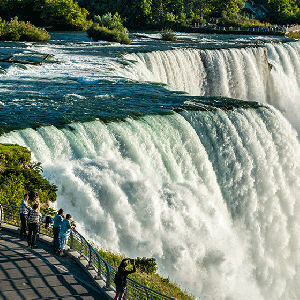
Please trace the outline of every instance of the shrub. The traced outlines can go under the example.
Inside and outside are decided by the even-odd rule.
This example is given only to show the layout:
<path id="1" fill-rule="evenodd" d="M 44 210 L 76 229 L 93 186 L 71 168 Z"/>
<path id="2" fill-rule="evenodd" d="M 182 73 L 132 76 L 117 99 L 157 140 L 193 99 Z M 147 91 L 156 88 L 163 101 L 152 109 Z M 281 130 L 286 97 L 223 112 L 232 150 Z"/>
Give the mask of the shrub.
<path id="1" fill-rule="evenodd" d="M 95 16 L 93 25 L 89 28 L 87 32 L 89 37 L 96 41 L 101 40 L 117 42 L 124 44 L 130 44 L 131 42 L 129 38 L 127 29 L 123 26 L 121 18 L 117 12 L 113 17 L 110 12 L 108 13 L 102 16 Z"/>
<path id="2" fill-rule="evenodd" d="M 161 32 L 161 36 L 163 40 L 168 41 L 177 41 L 177 38 L 175 33 L 170 29 L 165 29 Z"/>
<path id="3" fill-rule="evenodd" d="M 155 258 L 147 258 L 145 257 L 141 258 L 137 257 L 136 262 L 136 267 L 138 268 L 139 272 L 148 273 L 146 274 L 152 275 L 156 273 L 157 271 L 157 266 Z"/>
<path id="4" fill-rule="evenodd" d="M 20 21 L 16 18 L 10 20 L 10 22 L 2 21 L 0 18 L 0 39 L 2 40 L 19 41 L 28 41 L 39 42 L 49 40 L 50 36 L 46 30 L 44 29 L 37 28 L 34 26 L 29 22 Z"/>
<path id="5" fill-rule="evenodd" d="M 294 31 L 296 32 L 289 32 L 287 35 L 287 37 L 296 39 L 300 39 L 300 32 L 298 31 Z"/>

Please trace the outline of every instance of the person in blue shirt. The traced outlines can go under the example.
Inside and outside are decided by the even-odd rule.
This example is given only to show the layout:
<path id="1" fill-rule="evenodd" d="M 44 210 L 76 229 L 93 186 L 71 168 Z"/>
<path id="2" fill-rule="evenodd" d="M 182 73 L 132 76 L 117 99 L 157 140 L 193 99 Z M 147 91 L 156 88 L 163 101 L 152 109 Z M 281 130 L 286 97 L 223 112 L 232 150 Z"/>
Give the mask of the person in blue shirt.
<path id="1" fill-rule="evenodd" d="M 66 256 L 66 254 L 64 252 L 65 247 L 68 241 L 69 236 L 71 232 L 71 229 L 75 228 L 75 226 L 71 224 L 71 220 L 72 216 L 69 214 L 67 214 L 65 219 L 64 219 L 62 223 L 61 228 L 59 235 L 60 245 L 60 256 Z"/>
<path id="2" fill-rule="evenodd" d="M 55 215 L 53 223 L 53 247 L 55 252 L 59 252 L 61 248 L 60 245 L 59 235 L 64 218 L 64 211 L 61 207 L 58 211 L 57 215 Z"/>

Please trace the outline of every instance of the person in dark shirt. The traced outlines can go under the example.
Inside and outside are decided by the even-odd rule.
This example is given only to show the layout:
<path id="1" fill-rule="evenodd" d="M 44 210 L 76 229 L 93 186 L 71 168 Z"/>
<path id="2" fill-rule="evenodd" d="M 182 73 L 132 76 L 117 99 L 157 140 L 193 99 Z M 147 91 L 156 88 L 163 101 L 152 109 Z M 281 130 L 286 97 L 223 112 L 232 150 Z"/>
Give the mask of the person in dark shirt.
<path id="1" fill-rule="evenodd" d="M 37 203 L 35 203 L 32 208 L 28 214 L 28 225 L 29 229 L 28 236 L 28 246 L 32 248 L 37 248 L 37 246 L 35 244 L 37 234 L 40 221 L 42 216 L 40 212 L 39 211 L 39 204 Z"/>
<path id="2" fill-rule="evenodd" d="M 115 277 L 116 291 L 116 295 L 114 299 L 115 300 L 121 300 L 126 290 L 127 280 L 127 276 L 132 273 L 136 272 L 135 260 L 134 259 L 124 258 L 118 268 L 118 272 L 117 272 Z M 133 266 L 132 270 L 131 271 L 127 271 L 126 268 L 128 266 L 126 261 L 127 261 L 130 260 Z"/>

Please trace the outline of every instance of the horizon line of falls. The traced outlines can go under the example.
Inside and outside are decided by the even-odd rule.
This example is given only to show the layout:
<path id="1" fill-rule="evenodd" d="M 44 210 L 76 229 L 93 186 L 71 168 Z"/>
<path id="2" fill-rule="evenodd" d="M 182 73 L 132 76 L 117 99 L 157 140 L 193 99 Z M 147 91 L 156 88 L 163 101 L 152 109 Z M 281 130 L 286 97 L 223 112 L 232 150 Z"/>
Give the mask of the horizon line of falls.
<path id="1" fill-rule="evenodd" d="M 149 115 L 104 123 L 99 120 L 80 123 L 75 122 L 60 128 L 49 126 L 8 132 L 0 136 L 0 143 L 15 143 L 28 147 L 32 152 L 34 161 L 42 162 L 45 177 L 58 186 L 58 206 L 64 208 L 77 222 L 79 231 L 99 247 L 134 257 L 155 257 L 161 273 L 200 299 L 253 300 L 300 299 L 300 234 L 300 152 L 299 141 L 296 131 L 300 132 L 299 119 L 299 43 L 294 43 L 269 44 L 265 47 L 211 50 L 180 49 L 147 53 L 126 54 L 112 72 L 113 76 L 122 76 L 130 79 L 166 83 L 172 89 L 183 91 L 193 95 L 231 97 L 244 100 L 268 103 L 265 107 L 258 107 L 249 102 L 249 107 L 242 106 L 232 109 L 209 109 L 205 111 L 190 110 L 166 115 Z M 182 97 L 192 108 L 194 98 Z"/>

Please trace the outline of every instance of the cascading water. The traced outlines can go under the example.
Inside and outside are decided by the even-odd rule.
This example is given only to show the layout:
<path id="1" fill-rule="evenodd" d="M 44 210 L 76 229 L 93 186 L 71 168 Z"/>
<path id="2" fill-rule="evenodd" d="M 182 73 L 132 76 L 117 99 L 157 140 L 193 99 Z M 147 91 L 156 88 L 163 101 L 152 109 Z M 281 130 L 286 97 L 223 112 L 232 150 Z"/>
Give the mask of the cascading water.
<path id="1" fill-rule="evenodd" d="M 81 124 L 74 124 L 67 128 L 59 130 L 54 127 L 43 127 L 36 130 L 28 129 L 2 135 L 0 141 L 6 143 L 17 143 L 31 149 L 35 159 L 42 162 L 46 177 L 58 185 L 59 205 L 63 205 L 67 211 L 71 211 L 75 219 L 80 221 L 80 229 L 101 246 L 116 251 L 129 253 L 134 256 L 143 255 L 156 257 L 162 271 L 197 295 L 223 299 L 230 297 L 234 299 L 291 299 L 291 295 L 297 292 L 298 276 L 295 261 L 299 256 L 300 242 L 298 232 L 300 221 L 300 207 L 296 200 L 299 194 L 300 159 L 299 144 L 294 131 L 284 119 L 270 109 L 262 108 L 227 112 L 220 110 L 213 112 L 193 112 L 168 116 L 150 116 L 137 120 L 127 119 L 126 122 L 105 124 L 99 121 Z"/>
<path id="2" fill-rule="evenodd" d="M 157 51 L 149 53 L 140 53 L 126 54 L 125 58 L 135 63 L 128 65 L 123 69 L 118 74 L 137 80 L 160 82 L 167 84 L 173 89 L 186 92 L 192 95 L 203 96 L 219 96 L 271 104 L 285 115 L 300 133 L 300 59 L 300 48 L 298 43 L 273 44 L 269 43 L 262 47 L 250 47 L 239 49 L 233 48 L 217 50 L 179 49 L 164 51 Z"/>
<path id="3" fill-rule="evenodd" d="M 298 103 L 300 76 L 299 43 L 268 43 L 263 47 L 230 48 L 210 50 L 190 48 L 181 48 L 158 51 L 130 53 L 110 60 L 110 64 L 94 54 L 106 47 L 98 44 L 65 47 L 54 44 L 30 46 L 34 51 L 45 50 L 64 62 L 25 69 L 10 68 L 1 80 L 2 127 L 8 131 L 0 136 L 0 143 L 16 143 L 32 150 L 33 160 L 42 162 L 45 177 L 58 186 L 58 206 L 71 213 L 77 222 L 79 231 L 101 248 L 123 253 L 131 257 L 154 256 L 157 260 L 160 272 L 200 299 L 247 299 L 256 300 L 299 299 L 300 217 L 300 205 L 297 200 L 300 193 L 300 152 L 299 141 L 295 130 L 300 131 Z M 7 114 L 19 110 L 28 117 L 18 124 L 15 118 L 7 118 Z M 266 107 L 253 103 L 216 98 L 219 96 L 266 103 Z M 166 90 L 161 83 L 167 84 L 169 90 L 185 91 L 188 95 Z M 87 47 L 92 47 L 91 54 L 84 54 Z"/>

